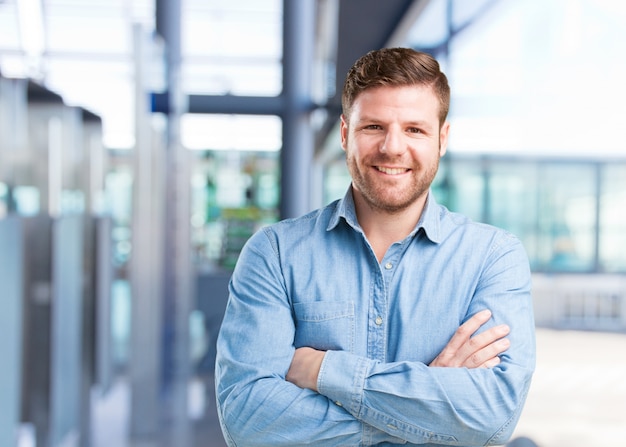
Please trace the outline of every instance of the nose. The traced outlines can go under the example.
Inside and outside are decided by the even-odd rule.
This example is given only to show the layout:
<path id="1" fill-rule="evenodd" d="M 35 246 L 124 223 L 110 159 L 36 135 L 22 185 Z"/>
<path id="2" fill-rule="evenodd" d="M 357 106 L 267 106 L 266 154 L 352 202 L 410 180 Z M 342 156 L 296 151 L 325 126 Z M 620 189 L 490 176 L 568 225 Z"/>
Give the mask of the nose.
<path id="1" fill-rule="evenodd" d="M 385 134 L 385 138 L 382 145 L 380 149 L 381 152 L 390 155 L 398 155 L 403 153 L 406 149 L 404 139 L 401 131 L 392 127 L 387 130 Z"/>

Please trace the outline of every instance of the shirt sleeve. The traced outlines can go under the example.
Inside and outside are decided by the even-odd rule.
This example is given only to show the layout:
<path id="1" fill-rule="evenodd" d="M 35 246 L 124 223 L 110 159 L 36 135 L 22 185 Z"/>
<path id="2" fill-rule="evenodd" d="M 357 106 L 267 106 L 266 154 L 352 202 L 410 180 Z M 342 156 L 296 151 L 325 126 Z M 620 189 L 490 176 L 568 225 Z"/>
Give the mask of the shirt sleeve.
<path id="1" fill-rule="evenodd" d="M 295 326 L 278 260 L 277 248 L 262 230 L 253 236 L 242 250 L 229 286 L 229 300 L 217 342 L 216 375 L 216 387 L 218 414 L 223 433 L 229 446 L 360 445 L 363 424 L 343 408 L 334 404 L 326 397 L 310 390 L 300 388 L 284 380 L 295 351 L 294 344 Z M 381 441 L 393 442 L 394 438 L 386 433 L 375 430 Z"/>
<path id="2" fill-rule="evenodd" d="M 427 443 L 453 445 L 503 445 L 512 434 L 524 404 L 535 365 L 535 340 L 528 259 L 520 242 L 511 235 L 505 234 L 496 240 L 486 261 L 467 312 L 467 317 L 484 308 L 492 310 L 493 318 L 488 326 L 505 323 L 511 327 L 510 339 L 511 347 L 501 355 L 501 363 L 493 369 L 433 368 L 419 362 L 382 363 L 346 352 L 327 351 L 318 378 L 318 391 L 340 405 L 364 423 L 411 443 L 420 444 Z"/>

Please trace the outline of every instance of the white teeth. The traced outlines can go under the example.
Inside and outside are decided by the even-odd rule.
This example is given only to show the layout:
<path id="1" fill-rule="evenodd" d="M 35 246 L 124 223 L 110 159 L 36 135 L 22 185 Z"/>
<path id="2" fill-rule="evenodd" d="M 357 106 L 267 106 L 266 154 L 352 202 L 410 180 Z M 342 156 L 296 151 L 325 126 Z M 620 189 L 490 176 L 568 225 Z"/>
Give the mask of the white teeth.
<path id="1" fill-rule="evenodd" d="M 381 172 L 391 175 L 395 175 L 400 174 L 406 172 L 406 169 L 402 168 L 388 168 L 377 166 L 376 168 Z"/>

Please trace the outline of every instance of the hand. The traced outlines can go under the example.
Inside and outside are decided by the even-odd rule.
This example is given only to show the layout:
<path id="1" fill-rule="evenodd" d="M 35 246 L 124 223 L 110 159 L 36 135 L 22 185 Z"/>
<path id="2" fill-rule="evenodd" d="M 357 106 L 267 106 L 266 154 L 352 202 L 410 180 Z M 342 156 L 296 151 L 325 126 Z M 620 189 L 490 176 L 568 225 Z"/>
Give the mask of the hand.
<path id="1" fill-rule="evenodd" d="M 492 313 L 488 310 L 484 310 L 474 315 L 459 327 L 447 345 L 429 366 L 436 367 L 459 367 L 476 368 L 480 367 L 489 368 L 494 367 L 500 363 L 499 355 L 508 349 L 510 342 L 505 337 L 511 331 L 507 325 L 501 325 L 493 327 L 478 335 L 471 337 L 480 327 L 490 319 Z"/>
<path id="2" fill-rule="evenodd" d="M 286 380 L 296 385 L 301 388 L 307 388 L 317 392 L 317 381 L 321 365 L 325 355 L 325 351 L 321 351 L 308 347 L 301 347 L 296 350 L 289 369 L 286 376 Z"/>

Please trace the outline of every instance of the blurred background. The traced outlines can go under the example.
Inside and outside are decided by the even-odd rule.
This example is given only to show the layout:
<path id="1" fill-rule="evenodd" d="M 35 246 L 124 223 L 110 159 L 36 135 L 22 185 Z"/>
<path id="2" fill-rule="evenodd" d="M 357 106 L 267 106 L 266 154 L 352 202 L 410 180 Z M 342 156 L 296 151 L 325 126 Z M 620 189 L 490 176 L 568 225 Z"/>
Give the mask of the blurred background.
<path id="1" fill-rule="evenodd" d="M 389 46 L 408 46 L 434 54 L 448 76 L 452 89 L 450 145 L 432 189 L 439 202 L 470 217 L 508 229 L 520 237 L 529 253 L 533 274 L 538 350 L 537 374 L 515 436 L 531 438 L 542 447 L 621 447 L 626 437 L 626 147 L 626 5 L 620 0 L 105 0 L 0 0 L 0 327 L 4 328 L 0 343 L 0 445 L 25 447 L 74 446 L 225 446 L 216 418 L 213 386 L 214 344 L 227 297 L 227 283 L 244 241 L 262 225 L 307 212 L 342 196 L 350 183 L 338 137 L 341 85 L 351 63 L 368 50 Z"/>

